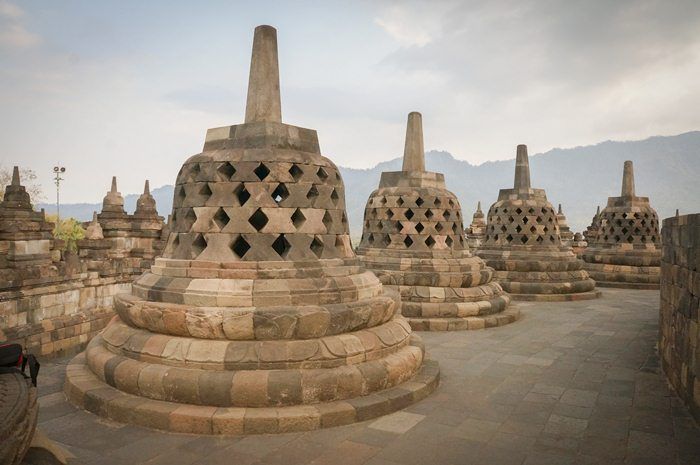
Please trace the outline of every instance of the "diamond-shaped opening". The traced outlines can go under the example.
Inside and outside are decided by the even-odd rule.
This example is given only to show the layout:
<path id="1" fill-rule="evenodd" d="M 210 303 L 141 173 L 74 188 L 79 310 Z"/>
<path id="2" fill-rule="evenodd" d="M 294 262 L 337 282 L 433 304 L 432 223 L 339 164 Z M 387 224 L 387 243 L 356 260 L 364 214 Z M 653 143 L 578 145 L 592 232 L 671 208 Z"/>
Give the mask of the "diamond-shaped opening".
<path id="1" fill-rule="evenodd" d="M 451 212 L 449 210 L 445 210 L 444 212 L 444 216 L 445 220 L 449 220 L 451 217 Z"/>
<path id="2" fill-rule="evenodd" d="M 319 195 L 319 193 L 315 185 L 312 185 L 306 195 L 306 198 L 310 200 L 317 198 Z"/>
<path id="3" fill-rule="evenodd" d="M 435 198 L 434 204 L 437 208 L 438 207 L 441 205 L 441 200 L 439 198 Z"/>
<path id="4" fill-rule="evenodd" d="M 549 230 L 550 229 L 546 226 L 544 226 L 543 231 L 543 232 L 547 233 Z"/>
<path id="5" fill-rule="evenodd" d="M 536 222 L 539 224 L 541 224 L 543 220 L 541 220 L 543 219 L 539 216 L 536 217 Z"/>
<path id="6" fill-rule="evenodd" d="M 619 242 L 621 238 L 619 235 L 615 235 L 614 238 L 616 242 Z"/>
<path id="7" fill-rule="evenodd" d="M 192 166 L 189 174 L 192 180 L 196 180 L 196 179 L 199 174 L 201 170 L 201 169 L 198 163 L 197 163 L 193 165 Z"/>
<path id="8" fill-rule="evenodd" d="M 528 217 L 523 217 L 523 223 L 526 224 L 529 222 Z"/>
<path id="9" fill-rule="evenodd" d="M 413 219 L 414 213 L 409 207 L 405 213 L 405 217 L 409 220 Z"/>
<path id="10" fill-rule="evenodd" d="M 272 244 L 272 247 L 279 256 L 285 259 L 292 245 L 286 239 L 284 234 L 280 234 Z"/>
<path id="11" fill-rule="evenodd" d="M 337 206 L 339 200 L 339 196 L 335 187 L 331 193 L 330 197 L 334 205 Z"/>
<path id="12" fill-rule="evenodd" d="M 400 206 L 402 206 L 404 203 L 404 201 L 402 197 L 399 197 L 397 201 L 397 205 Z"/>
<path id="13" fill-rule="evenodd" d="M 388 209 L 386 213 L 386 214 L 389 219 L 393 218 L 394 214 L 392 210 L 390 209 Z"/>
<path id="14" fill-rule="evenodd" d="M 549 238 L 550 242 L 554 243 L 555 241 L 556 243 L 555 236 L 551 235 L 550 235 Z"/>
<path id="15" fill-rule="evenodd" d="M 199 256 L 204 250 L 207 246 L 207 242 L 202 234 L 197 234 L 195 238 L 192 243 L 192 250 L 195 257 Z"/>
<path id="16" fill-rule="evenodd" d="M 289 197 L 289 192 L 284 183 L 279 183 L 271 195 L 273 199 L 278 205 Z"/>
<path id="17" fill-rule="evenodd" d="M 428 219 L 431 219 L 434 215 L 432 211 L 432 210 L 427 209 L 425 213 L 425 217 Z"/>
<path id="18" fill-rule="evenodd" d="M 291 216 L 291 219 L 293 224 L 296 229 L 298 229 L 305 223 L 306 219 L 302 212 L 298 207 Z"/>
<path id="19" fill-rule="evenodd" d="M 431 248 L 435 245 L 436 241 L 434 240 L 432 236 L 428 236 L 428 238 L 426 238 L 425 243 L 429 248 Z"/>
<path id="20" fill-rule="evenodd" d="M 337 181 L 341 181 L 341 177 L 339 172 L 336 172 L 335 175 Z"/>
<path id="21" fill-rule="evenodd" d="M 236 171 L 235 167 L 229 162 L 222 163 L 217 169 L 217 173 L 219 174 L 220 179 L 225 181 L 229 181 Z"/>
<path id="22" fill-rule="evenodd" d="M 322 252 L 323 254 L 324 245 L 322 241 L 320 240 L 318 236 L 314 236 L 314 237 L 310 245 L 310 248 L 313 253 L 319 258 L 321 258 Z"/>
<path id="23" fill-rule="evenodd" d="M 506 241 L 508 242 L 512 242 L 513 238 L 513 236 L 509 234 L 510 235 L 506 236 Z"/>
<path id="24" fill-rule="evenodd" d="M 396 232 L 401 232 L 402 228 L 403 230 L 403 225 L 401 221 L 397 221 L 395 224 L 395 228 Z"/>
<path id="25" fill-rule="evenodd" d="M 542 207 L 541 210 L 542 214 L 545 215 L 547 214 L 548 210 L 546 208 Z"/>
<path id="26" fill-rule="evenodd" d="M 627 218 L 627 214 L 626 212 L 622 214 L 622 218 L 626 219 Z"/>
<path id="27" fill-rule="evenodd" d="M 522 231 L 522 227 L 519 225 L 517 225 L 515 229 L 517 233 L 520 233 Z"/>
<path id="28" fill-rule="evenodd" d="M 623 234 L 627 234 L 628 230 L 627 228 L 623 228 L 622 231 Z"/>
<path id="29" fill-rule="evenodd" d="M 448 247 L 452 247 L 453 244 L 453 240 L 451 236 L 447 236 L 445 240 L 445 242 Z"/>
<path id="30" fill-rule="evenodd" d="M 522 236 L 521 238 L 521 242 L 524 244 L 528 242 L 528 240 L 527 236 Z"/>
<path id="31" fill-rule="evenodd" d="M 646 236 L 642 236 L 641 238 L 641 242 L 644 243 L 648 242 L 647 241 Z"/>
<path id="32" fill-rule="evenodd" d="M 379 202 L 382 206 L 386 204 L 387 202 L 386 196 L 385 198 L 384 196 L 382 197 L 381 198 Z"/>
<path id="33" fill-rule="evenodd" d="M 459 230 L 460 230 L 464 228 L 461 228 L 461 222 L 459 227 L 457 224 L 458 223 L 453 223 L 452 228 L 453 233 L 456 234 L 457 234 Z"/>
<path id="34" fill-rule="evenodd" d="M 416 226 L 415 228 L 416 230 L 419 234 L 424 230 L 424 226 L 419 222 Z"/>
<path id="35" fill-rule="evenodd" d="M 503 225 L 502 225 L 500 229 L 501 229 L 501 231 L 505 233 L 507 230 L 508 229 L 507 226 Z"/>
<path id="36" fill-rule="evenodd" d="M 424 202 L 424 200 L 420 197 L 418 197 L 416 201 L 416 204 L 419 208 Z"/>
<path id="37" fill-rule="evenodd" d="M 205 202 L 212 194 L 212 192 L 207 182 L 201 186 L 199 190 L 199 194 L 205 197 Z"/>
<path id="38" fill-rule="evenodd" d="M 242 182 L 240 185 L 235 188 L 234 192 L 233 192 L 236 197 L 238 200 L 240 206 L 242 206 L 250 199 L 251 195 L 246 189 L 244 184 Z"/>
<path id="39" fill-rule="evenodd" d="M 325 182 L 326 181 L 328 177 L 328 173 L 326 171 L 323 167 L 319 167 L 316 174 L 321 181 L 321 182 Z"/>
<path id="40" fill-rule="evenodd" d="M 515 211 L 516 213 L 516 214 L 520 215 L 521 214 L 523 210 L 522 209 L 518 207 Z"/>
<path id="41" fill-rule="evenodd" d="M 184 201 L 184 200 L 186 196 L 186 191 L 184 187 L 185 186 L 180 186 L 177 193 L 178 197 L 181 202 Z"/>
<path id="42" fill-rule="evenodd" d="M 370 213 L 370 216 L 375 219 L 377 218 L 378 214 L 377 209 L 372 209 Z"/>
<path id="43" fill-rule="evenodd" d="M 384 238 L 384 242 L 387 246 L 391 244 L 392 240 L 391 241 L 391 236 L 389 234 L 385 234 Z"/>
<path id="44" fill-rule="evenodd" d="M 231 249 L 235 255 L 239 258 L 243 258 L 248 251 L 249 251 L 251 247 L 249 243 L 244 239 L 242 235 L 239 235 L 236 239 L 231 246 Z"/>
<path id="45" fill-rule="evenodd" d="M 495 234 L 494 237 L 494 241 L 498 241 L 498 239 L 499 235 L 497 234 Z"/>
<path id="46" fill-rule="evenodd" d="M 248 221 L 256 230 L 256 231 L 260 232 L 268 222 L 269 220 L 268 218 L 262 210 L 262 209 L 258 208 L 250 217 Z"/>
<path id="47" fill-rule="evenodd" d="M 544 238 L 543 240 L 542 236 L 537 236 L 536 242 L 537 241 L 539 243 L 543 242 Z"/>
<path id="48" fill-rule="evenodd" d="M 195 210 L 191 208 L 187 210 L 187 211 L 184 218 L 185 227 L 186 231 L 189 231 L 197 220 L 197 217 L 194 211 Z"/>
<path id="49" fill-rule="evenodd" d="M 444 228 L 441 223 L 437 222 L 435 226 L 435 230 L 438 232 L 441 232 L 443 229 Z"/>
<path id="50" fill-rule="evenodd" d="M 535 210 L 533 208 L 529 208 L 528 211 L 531 215 L 534 214 Z"/>
<path id="51" fill-rule="evenodd" d="M 535 233 L 537 229 L 534 225 L 530 228 L 530 232 L 532 233 Z"/>
<path id="52" fill-rule="evenodd" d="M 325 211 L 322 221 L 326 229 L 326 232 L 329 234 L 332 223 L 332 217 L 328 211 Z"/>
<path id="53" fill-rule="evenodd" d="M 413 243 L 413 240 L 409 237 L 411 236 L 406 236 L 406 237 L 403 242 L 404 242 L 405 246 L 410 248 Z"/>
<path id="54" fill-rule="evenodd" d="M 634 239 L 632 236 L 628 236 L 627 238 L 627 242 L 630 243 L 631 243 L 635 240 Z"/>
<path id="55" fill-rule="evenodd" d="M 215 223 L 219 230 L 223 230 L 223 228 L 230 222 L 230 218 L 223 208 L 220 207 L 215 214 L 212 219 L 214 223 Z"/>
<path id="56" fill-rule="evenodd" d="M 449 199 L 448 202 L 449 206 L 452 207 L 454 206 L 454 201 L 451 199 Z"/>
<path id="57" fill-rule="evenodd" d="M 374 242 L 374 235 L 371 233 L 370 233 L 367 239 L 369 244 L 373 244 Z"/>
<path id="58" fill-rule="evenodd" d="M 511 223 L 512 223 L 516 220 L 511 216 L 508 217 L 508 222 Z"/>
<path id="59" fill-rule="evenodd" d="M 345 214 L 344 210 L 341 216 L 341 222 L 343 225 L 347 225 L 348 223 L 348 221 L 346 213 Z"/>
<path id="60" fill-rule="evenodd" d="M 655 236 L 651 236 L 651 240 L 652 242 L 656 242 L 656 238 Z"/>
<path id="61" fill-rule="evenodd" d="M 268 167 L 265 164 L 261 163 L 254 169 L 254 172 L 258 178 L 262 181 L 269 175 L 270 171 Z"/>
<path id="62" fill-rule="evenodd" d="M 303 176 L 303 172 L 299 166 L 295 164 L 294 164 L 290 167 L 289 172 L 290 174 L 295 181 L 297 181 Z"/>

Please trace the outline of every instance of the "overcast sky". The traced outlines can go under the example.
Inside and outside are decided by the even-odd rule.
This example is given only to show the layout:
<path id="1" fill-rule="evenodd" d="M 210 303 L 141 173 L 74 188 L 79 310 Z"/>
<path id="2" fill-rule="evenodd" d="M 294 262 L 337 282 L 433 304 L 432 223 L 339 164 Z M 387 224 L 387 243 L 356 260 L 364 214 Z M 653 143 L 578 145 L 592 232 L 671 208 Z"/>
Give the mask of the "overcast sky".
<path id="1" fill-rule="evenodd" d="M 475 164 L 489 160 L 513 158 L 516 144 L 527 143 L 531 153 L 609 140 L 628 140 L 700 130 L 700 1 L 594 1 L 353 1 L 280 2 L 148 1 L 0 1 L 0 164 L 30 167 L 39 174 L 49 201 L 53 198 L 50 171 L 58 161 L 68 168 L 62 196 L 66 202 L 93 202 L 102 198 L 112 175 L 117 175 L 122 193 L 139 192 L 146 177 L 155 186 L 172 183 L 183 160 L 201 149 L 207 128 L 239 123 L 243 120 L 252 33 L 257 24 L 270 24 L 278 28 L 284 122 L 318 130 L 323 153 L 342 166 L 367 167 L 402 154 L 406 113 L 415 110 L 423 112 L 426 149 L 440 149 Z"/>

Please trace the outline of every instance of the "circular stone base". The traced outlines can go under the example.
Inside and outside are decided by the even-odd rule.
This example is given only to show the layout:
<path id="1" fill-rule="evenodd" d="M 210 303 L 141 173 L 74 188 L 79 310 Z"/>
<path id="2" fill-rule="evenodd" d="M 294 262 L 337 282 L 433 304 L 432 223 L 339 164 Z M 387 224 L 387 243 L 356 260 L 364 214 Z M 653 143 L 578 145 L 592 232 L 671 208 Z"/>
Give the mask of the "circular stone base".
<path id="1" fill-rule="evenodd" d="M 31 385 L 29 381 L 24 378 L 22 374 L 13 372 L 0 374 L 0 462 L 4 465 L 19 465 L 30 446 L 37 424 L 38 414 L 37 389 Z"/>
<path id="2" fill-rule="evenodd" d="M 503 326 L 514 322 L 519 318 L 520 314 L 519 310 L 511 306 L 502 312 L 494 314 L 481 316 L 473 316 L 461 318 L 457 317 L 451 318 L 428 318 L 406 317 L 413 331 L 440 331 L 475 330 Z"/>
<path id="3" fill-rule="evenodd" d="M 257 408 L 228 408 L 196 405 L 154 400 L 125 393 L 101 381 L 88 369 L 84 352 L 73 359 L 67 367 L 65 392 L 70 402 L 88 411 L 115 421 L 171 432 L 218 435 L 239 435 L 296 432 L 312 430 L 363 421 L 397 411 L 428 396 L 439 385 L 439 367 L 436 361 L 426 360 L 413 378 L 395 387 L 364 396 L 341 401 L 285 407 Z"/>
<path id="4" fill-rule="evenodd" d="M 590 300 L 598 298 L 601 296 L 601 291 L 592 291 L 578 293 L 568 294 L 510 294 L 511 298 L 516 301 L 528 301 L 551 302 L 577 301 L 582 300 Z"/>
<path id="5" fill-rule="evenodd" d="M 615 288 L 625 289 L 646 290 L 660 290 L 660 283 L 645 283 L 623 282 L 604 281 L 600 281 L 596 280 L 596 287 Z"/>

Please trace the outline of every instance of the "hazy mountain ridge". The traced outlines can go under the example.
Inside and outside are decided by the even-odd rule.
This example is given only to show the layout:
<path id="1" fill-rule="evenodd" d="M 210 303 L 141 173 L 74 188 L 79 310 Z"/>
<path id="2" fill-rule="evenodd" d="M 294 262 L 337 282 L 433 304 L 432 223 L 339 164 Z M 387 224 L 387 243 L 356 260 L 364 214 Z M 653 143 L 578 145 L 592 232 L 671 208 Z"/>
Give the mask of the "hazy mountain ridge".
<path id="1" fill-rule="evenodd" d="M 595 145 L 553 150 L 530 156 L 532 187 L 545 188 L 549 200 L 556 206 L 560 202 L 573 230 L 580 231 L 588 225 L 598 205 L 604 208 L 608 196 L 619 195 L 624 160 L 634 160 L 637 195 L 650 197 L 651 204 L 663 218 L 673 215 L 678 207 L 682 213 L 700 212 L 700 130 L 674 136 L 658 136 L 639 141 L 618 142 L 606 141 Z M 448 189 L 455 193 L 461 201 L 465 220 L 468 224 L 479 199 L 485 212 L 496 199 L 499 189 L 513 186 L 514 160 L 494 161 L 476 165 L 454 158 L 450 153 L 442 151 L 426 152 L 426 165 L 428 170 L 444 173 Z M 381 172 L 401 170 L 401 158 L 397 157 L 368 169 L 358 169 L 339 167 L 346 187 L 346 202 L 352 232 L 355 237 L 360 234 L 365 203 L 371 192 L 377 188 Z M 94 211 L 101 210 L 101 204 L 81 204 L 61 205 L 62 216 L 72 216 L 87 221 Z M 166 217 L 172 208 L 173 186 L 163 186 L 152 190 L 160 214 Z M 126 211 L 133 211 L 139 194 L 125 195 Z M 47 212 L 55 212 L 55 205 L 41 203 L 38 208 L 46 208 Z"/>

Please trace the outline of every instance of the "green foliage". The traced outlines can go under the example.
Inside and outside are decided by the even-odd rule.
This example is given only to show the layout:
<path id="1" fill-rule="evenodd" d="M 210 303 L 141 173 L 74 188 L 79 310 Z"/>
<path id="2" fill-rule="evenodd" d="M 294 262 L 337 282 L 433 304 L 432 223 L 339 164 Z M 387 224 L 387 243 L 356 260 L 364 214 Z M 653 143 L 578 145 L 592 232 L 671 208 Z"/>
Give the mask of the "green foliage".
<path id="1" fill-rule="evenodd" d="M 77 241 L 85 237 L 85 231 L 79 221 L 74 218 L 61 218 L 60 222 L 56 222 L 57 218 L 56 215 L 47 215 L 47 220 L 56 223 L 53 232 L 54 238 L 65 241 L 64 251 L 77 252 Z"/>

